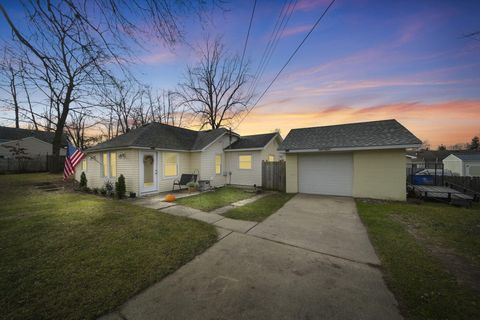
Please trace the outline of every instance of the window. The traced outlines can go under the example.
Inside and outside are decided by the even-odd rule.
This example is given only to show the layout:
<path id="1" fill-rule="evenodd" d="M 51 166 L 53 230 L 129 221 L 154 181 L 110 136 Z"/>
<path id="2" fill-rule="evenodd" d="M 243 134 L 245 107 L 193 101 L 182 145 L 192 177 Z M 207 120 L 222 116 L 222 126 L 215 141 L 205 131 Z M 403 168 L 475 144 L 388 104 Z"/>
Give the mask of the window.
<path id="1" fill-rule="evenodd" d="M 164 176 L 166 177 L 170 177 L 177 176 L 177 154 L 175 153 L 165 153 L 164 156 Z"/>
<path id="2" fill-rule="evenodd" d="M 111 152 L 110 155 L 110 177 L 116 177 L 117 173 L 117 163 L 116 152 Z"/>
<path id="3" fill-rule="evenodd" d="M 85 172 L 87 171 L 87 159 L 83 159 L 82 162 L 82 171 Z"/>
<path id="4" fill-rule="evenodd" d="M 274 162 L 275 160 L 275 156 L 273 155 L 269 155 L 268 158 L 269 163 L 270 162 Z"/>
<path id="5" fill-rule="evenodd" d="M 108 175 L 108 153 L 103 153 L 102 162 L 102 175 L 103 177 L 107 177 Z"/>
<path id="6" fill-rule="evenodd" d="M 220 155 L 216 155 L 215 158 L 215 173 L 218 175 L 220 175 L 222 170 L 222 156 Z"/>
<path id="7" fill-rule="evenodd" d="M 239 168 L 242 169 L 248 169 L 246 170 L 252 169 L 252 156 L 250 155 L 240 155 L 239 158 Z"/>

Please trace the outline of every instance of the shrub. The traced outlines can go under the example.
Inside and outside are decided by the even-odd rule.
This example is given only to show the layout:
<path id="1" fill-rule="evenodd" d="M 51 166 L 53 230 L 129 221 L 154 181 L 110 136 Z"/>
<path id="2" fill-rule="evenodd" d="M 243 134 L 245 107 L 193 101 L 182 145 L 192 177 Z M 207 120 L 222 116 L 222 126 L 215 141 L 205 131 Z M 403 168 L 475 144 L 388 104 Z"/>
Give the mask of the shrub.
<path id="1" fill-rule="evenodd" d="M 79 185 L 82 190 L 86 188 L 87 186 L 87 180 L 85 172 L 82 172 L 80 177 L 80 181 Z"/>
<path id="2" fill-rule="evenodd" d="M 108 181 L 107 180 L 104 184 L 104 188 L 106 191 L 106 195 L 110 196 L 111 195 L 113 194 L 113 190 L 114 188 L 112 182 Z"/>
<path id="3" fill-rule="evenodd" d="M 99 190 L 101 195 L 106 195 L 107 193 L 107 189 L 106 191 L 105 187 L 101 187 L 103 188 L 99 188 L 101 189 Z"/>
<path id="4" fill-rule="evenodd" d="M 124 174 L 121 174 L 118 179 L 118 180 L 115 184 L 115 189 L 117 197 L 120 199 L 124 198 L 126 193 L 126 188 L 125 179 L 123 175 Z"/>
<path id="5" fill-rule="evenodd" d="M 93 188 L 92 190 L 93 194 L 99 194 L 100 191 L 99 188 Z"/>

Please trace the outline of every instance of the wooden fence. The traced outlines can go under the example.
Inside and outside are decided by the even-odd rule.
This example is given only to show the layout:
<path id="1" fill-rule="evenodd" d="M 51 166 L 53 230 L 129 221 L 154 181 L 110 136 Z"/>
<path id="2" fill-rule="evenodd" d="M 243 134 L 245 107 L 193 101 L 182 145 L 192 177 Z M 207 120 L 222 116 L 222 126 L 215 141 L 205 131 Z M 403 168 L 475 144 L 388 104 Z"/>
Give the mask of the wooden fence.
<path id="1" fill-rule="evenodd" d="M 285 192 L 286 188 L 286 170 L 285 161 L 276 161 L 270 162 L 266 161 L 262 161 L 262 188 L 269 190 L 274 190 L 278 191 Z"/>
<path id="2" fill-rule="evenodd" d="M 29 159 L 20 160 L 12 158 L 0 158 L 0 174 L 9 173 L 17 173 L 40 172 L 44 172 L 48 171 L 52 166 L 53 158 L 49 155 L 44 156 L 40 156 Z M 65 156 L 61 156 L 60 163 L 64 163 Z"/>
<path id="3" fill-rule="evenodd" d="M 445 176 L 444 178 L 446 183 L 451 183 L 457 185 L 462 186 L 465 188 L 478 192 L 480 192 L 480 177 L 457 176 L 456 176 Z"/>

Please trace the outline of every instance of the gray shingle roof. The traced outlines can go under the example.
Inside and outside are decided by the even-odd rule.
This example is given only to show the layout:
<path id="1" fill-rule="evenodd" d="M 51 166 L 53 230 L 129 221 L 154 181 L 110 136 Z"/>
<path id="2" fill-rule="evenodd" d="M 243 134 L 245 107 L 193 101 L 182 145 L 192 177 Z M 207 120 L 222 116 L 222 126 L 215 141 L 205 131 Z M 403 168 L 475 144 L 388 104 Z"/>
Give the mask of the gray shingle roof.
<path id="1" fill-rule="evenodd" d="M 320 150 L 327 150 L 335 148 L 372 148 L 384 146 L 409 145 L 416 145 L 422 144 L 420 140 L 398 122 L 393 120 L 387 120 L 347 124 L 307 128 L 295 129 L 291 130 L 279 148 L 279 150 L 307 150 L 311 149 Z"/>
<path id="2" fill-rule="evenodd" d="M 277 133 L 269 133 L 267 134 L 261 134 L 245 136 L 240 137 L 240 139 L 236 141 L 230 146 L 226 150 L 248 149 L 262 148 L 265 147 L 268 142 L 272 140 L 273 137 L 277 135 Z"/>
<path id="3" fill-rule="evenodd" d="M 34 137 L 42 141 L 49 143 L 53 143 L 54 136 L 54 132 L 41 131 L 26 129 L 8 127 L 0 126 L 0 141 L 4 142 L 13 140 L 17 140 L 29 137 Z M 62 136 L 62 146 L 67 146 L 67 138 L 64 133 Z"/>
<path id="4" fill-rule="evenodd" d="M 480 151 L 479 153 L 463 154 L 456 154 L 454 155 L 464 161 L 476 161 L 480 160 Z"/>
<path id="5" fill-rule="evenodd" d="M 107 149 L 113 149 L 133 147 L 142 147 L 175 150 L 183 150 L 187 151 L 200 150 L 205 147 L 227 131 L 223 128 L 206 131 L 196 131 L 159 123 L 150 123 L 107 141 L 99 144 L 87 150 L 90 151 L 95 151 Z"/>

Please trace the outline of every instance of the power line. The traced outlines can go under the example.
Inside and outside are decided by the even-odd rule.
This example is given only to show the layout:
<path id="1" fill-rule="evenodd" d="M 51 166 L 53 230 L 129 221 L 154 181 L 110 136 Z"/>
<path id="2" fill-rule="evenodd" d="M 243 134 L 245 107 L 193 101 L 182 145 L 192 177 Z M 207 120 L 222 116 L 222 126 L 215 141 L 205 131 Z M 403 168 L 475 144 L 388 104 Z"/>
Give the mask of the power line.
<path id="1" fill-rule="evenodd" d="M 254 15 L 256 6 L 256 0 L 254 0 L 254 3 L 251 15 L 248 29 L 247 34 L 245 41 L 240 65 L 241 66 L 240 70 L 243 66 L 244 56 L 245 56 L 247 45 L 249 38 L 251 28 Z"/>
<path id="2" fill-rule="evenodd" d="M 276 35 L 278 31 L 277 30 L 283 22 L 284 18 L 284 14 L 288 11 L 286 10 L 287 6 L 287 0 L 285 0 L 280 12 L 276 20 L 276 22 L 268 41 L 256 70 L 253 79 L 252 83 L 247 91 L 250 94 L 254 89 L 259 78 L 261 70 L 272 45 L 273 41 L 275 41 Z"/>
<path id="3" fill-rule="evenodd" d="M 284 19 L 286 18 L 285 23 L 283 23 L 283 19 L 282 18 L 282 23 L 280 25 L 270 51 L 266 59 L 258 76 L 259 77 L 255 79 L 255 83 L 253 85 L 253 89 L 250 93 L 254 94 L 253 93 L 253 91 L 257 85 L 260 81 L 266 69 L 269 64 L 272 57 L 276 49 L 280 39 L 283 35 L 285 29 L 288 24 L 289 21 L 297 4 L 297 0 L 292 0 L 289 4 L 287 8 L 289 12 L 288 16 L 285 16 Z"/>
<path id="4" fill-rule="evenodd" d="M 329 10 L 336 0 L 332 0 L 319 18 L 317 19 L 315 23 L 304 38 L 297 47 L 286 62 L 279 71 L 270 83 L 262 93 L 254 104 L 247 112 L 245 115 L 237 125 L 234 130 L 238 128 L 238 127 L 249 114 L 256 106 L 270 88 L 290 62 L 308 38 L 318 25 Z"/>

